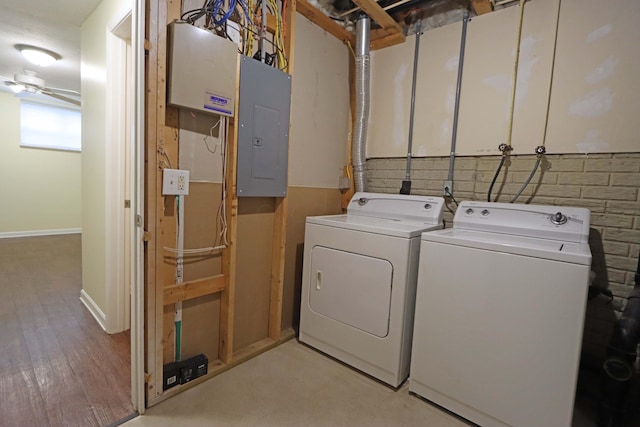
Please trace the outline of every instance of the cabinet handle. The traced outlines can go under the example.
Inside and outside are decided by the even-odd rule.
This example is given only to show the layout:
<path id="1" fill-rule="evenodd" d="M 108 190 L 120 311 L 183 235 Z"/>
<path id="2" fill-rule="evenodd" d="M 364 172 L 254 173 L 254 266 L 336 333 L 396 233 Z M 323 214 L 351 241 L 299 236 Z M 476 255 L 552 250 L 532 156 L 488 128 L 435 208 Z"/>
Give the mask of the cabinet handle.
<path id="1" fill-rule="evenodd" d="M 319 269 L 316 274 L 317 275 L 316 280 L 316 290 L 320 290 L 322 278 L 322 273 Z"/>

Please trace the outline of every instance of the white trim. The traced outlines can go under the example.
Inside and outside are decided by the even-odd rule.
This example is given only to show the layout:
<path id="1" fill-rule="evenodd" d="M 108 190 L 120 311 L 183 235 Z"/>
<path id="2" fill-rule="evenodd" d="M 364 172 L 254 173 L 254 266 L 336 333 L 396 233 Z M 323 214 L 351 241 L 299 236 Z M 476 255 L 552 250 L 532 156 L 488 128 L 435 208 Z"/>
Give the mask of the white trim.
<path id="1" fill-rule="evenodd" d="M 106 331 L 106 319 L 105 314 L 95 302 L 83 288 L 80 293 L 80 300 L 89 311 L 101 327 L 102 329 Z"/>
<path id="2" fill-rule="evenodd" d="M 68 229 L 60 229 L 40 230 L 22 231 L 8 232 L 4 232 L 0 233 L 0 239 L 9 238 L 17 238 L 26 237 L 41 236 L 58 235 L 77 234 L 81 234 L 82 231 L 81 228 L 70 228 Z"/>
<path id="3" fill-rule="evenodd" d="M 132 59 L 133 63 L 132 98 L 133 103 L 131 128 L 132 166 L 134 170 L 130 180 L 132 189 L 132 215 L 139 216 L 140 226 L 134 226 L 131 235 L 131 250 L 133 261 L 131 272 L 131 397 L 134 409 L 143 415 L 146 409 L 144 368 L 145 364 L 144 306 L 145 302 L 144 287 L 144 246 L 143 242 L 144 204 L 144 168 L 145 108 L 145 52 L 144 48 L 145 32 L 145 0 L 134 0 L 132 15 Z"/>
<path id="4" fill-rule="evenodd" d="M 106 174 L 106 244 L 106 329 L 108 333 L 116 333 L 130 328 L 129 320 L 130 298 L 127 294 L 127 279 L 125 275 L 125 262 L 124 255 L 129 244 L 125 239 L 125 220 L 130 221 L 130 217 L 125 218 L 126 211 L 124 207 L 125 193 L 125 163 L 124 156 L 130 156 L 125 151 L 127 101 L 126 97 L 127 71 L 127 41 L 116 34 L 122 34 L 122 27 L 127 27 L 130 34 L 132 14 L 131 7 L 114 18 L 107 28 L 106 40 L 107 46 L 106 119 L 106 146 L 105 150 Z"/>

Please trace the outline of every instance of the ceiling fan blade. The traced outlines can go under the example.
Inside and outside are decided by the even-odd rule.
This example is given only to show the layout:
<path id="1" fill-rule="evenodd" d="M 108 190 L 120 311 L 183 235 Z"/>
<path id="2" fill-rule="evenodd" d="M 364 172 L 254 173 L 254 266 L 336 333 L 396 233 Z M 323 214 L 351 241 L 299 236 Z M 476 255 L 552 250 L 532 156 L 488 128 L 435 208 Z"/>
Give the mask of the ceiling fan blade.
<path id="1" fill-rule="evenodd" d="M 47 89 L 41 91 L 41 93 L 42 93 L 53 98 L 66 102 L 70 103 L 79 107 L 81 106 L 81 102 L 78 100 L 55 93 Z"/>
<path id="2" fill-rule="evenodd" d="M 52 92 L 57 93 L 67 93 L 72 95 L 79 96 L 81 95 L 80 92 L 73 90 L 69 89 L 59 88 L 47 87 L 46 89 Z"/>

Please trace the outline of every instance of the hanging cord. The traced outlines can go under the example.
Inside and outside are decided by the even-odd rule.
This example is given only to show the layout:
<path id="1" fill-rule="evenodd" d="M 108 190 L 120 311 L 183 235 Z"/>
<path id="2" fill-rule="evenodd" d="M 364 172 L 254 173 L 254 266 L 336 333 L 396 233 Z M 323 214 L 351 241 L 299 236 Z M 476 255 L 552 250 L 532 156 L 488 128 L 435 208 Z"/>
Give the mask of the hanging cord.
<path id="1" fill-rule="evenodd" d="M 546 147 L 545 149 L 548 126 L 550 109 L 550 104 L 553 81 L 553 77 L 555 68 L 555 64 L 557 44 L 558 32 L 561 7 L 561 0 L 558 1 L 554 41 L 552 55 L 552 60 L 550 76 L 548 88 L 548 93 L 546 111 L 542 144 L 540 146 L 536 147 L 534 151 L 537 157 L 535 164 L 528 178 L 523 185 L 510 201 L 510 203 L 514 203 L 520 196 L 530 183 L 546 153 Z"/>
<path id="2" fill-rule="evenodd" d="M 514 113 L 516 90 L 519 62 L 521 38 L 523 21 L 525 0 L 520 0 L 520 12 L 518 30 L 517 34 L 516 49 L 514 65 L 514 70 L 512 80 L 512 89 L 509 110 L 509 122 L 508 127 L 507 142 L 499 145 L 499 149 L 502 153 L 502 157 L 488 191 L 487 197 L 487 201 L 491 203 L 491 196 L 493 188 L 507 157 L 513 149 L 511 143 L 512 137 Z"/>
<path id="3" fill-rule="evenodd" d="M 539 166 L 544 155 L 544 151 L 543 151 L 537 155 L 537 159 L 531 172 L 527 179 L 523 185 L 510 201 L 510 203 L 514 203 L 530 183 L 534 176 Z M 544 150 L 544 146 L 540 146 L 536 148 L 538 149 L 542 148 Z"/>
<path id="4" fill-rule="evenodd" d="M 220 126 L 219 135 L 220 140 L 222 160 L 222 199 L 217 214 L 217 219 L 220 230 L 219 234 L 214 240 L 214 246 L 189 249 L 180 249 L 165 247 L 163 249 L 168 252 L 176 254 L 189 255 L 197 255 L 206 254 L 223 249 L 229 246 L 229 243 L 227 234 L 228 226 L 226 212 L 227 177 L 228 165 L 228 122 L 226 117 L 221 117 L 219 120 L 211 129 Z"/>
<path id="5" fill-rule="evenodd" d="M 493 178 L 487 193 L 487 201 L 491 203 L 491 196 L 493 188 L 496 182 L 502 168 L 505 162 L 506 156 L 507 155 L 503 153 L 502 157 L 501 155 L 501 160 Z"/>

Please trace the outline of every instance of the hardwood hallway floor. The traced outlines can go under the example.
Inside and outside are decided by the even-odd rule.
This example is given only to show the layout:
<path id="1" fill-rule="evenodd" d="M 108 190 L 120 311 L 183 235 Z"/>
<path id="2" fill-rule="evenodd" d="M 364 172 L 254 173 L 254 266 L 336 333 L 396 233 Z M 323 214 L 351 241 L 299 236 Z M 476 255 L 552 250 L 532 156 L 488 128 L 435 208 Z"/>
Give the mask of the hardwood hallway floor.
<path id="1" fill-rule="evenodd" d="M 133 410 L 130 401 L 130 345 L 128 332 L 112 335 L 106 334 L 79 300 L 81 285 L 81 248 L 80 235 L 56 236 L 0 239 L 0 424 L 8 426 L 106 426 L 131 414 Z"/>

